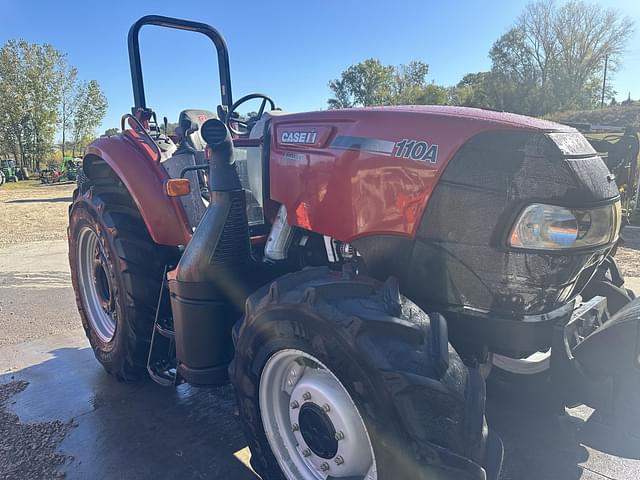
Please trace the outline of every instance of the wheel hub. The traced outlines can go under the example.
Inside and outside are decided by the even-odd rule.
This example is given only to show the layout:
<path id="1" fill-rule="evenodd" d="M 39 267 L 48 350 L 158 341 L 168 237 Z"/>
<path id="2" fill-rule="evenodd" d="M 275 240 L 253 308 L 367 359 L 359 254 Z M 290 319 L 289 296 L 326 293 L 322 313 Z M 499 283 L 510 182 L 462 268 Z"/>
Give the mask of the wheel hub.
<path id="1" fill-rule="evenodd" d="M 96 232 L 88 227 L 84 227 L 78 237 L 78 249 L 77 253 L 78 271 L 78 279 L 81 285 L 80 289 L 83 305 L 86 311 L 87 319 L 92 330 L 101 341 L 107 343 L 113 339 L 117 325 L 116 316 L 115 299 L 109 275 L 109 267 Z"/>
<path id="2" fill-rule="evenodd" d="M 325 480 L 329 478 L 345 478 L 373 480 L 377 479 L 377 470 L 371 440 L 363 420 L 349 393 L 335 375 L 314 357 L 302 351 L 290 349 L 277 352 L 268 360 L 261 375 L 259 391 L 261 416 L 266 435 L 272 450 L 287 478 L 291 480 Z"/>
<path id="3" fill-rule="evenodd" d="M 329 417 L 321 407 L 314 403 L 307 402 L 300 408 L 299 421 L 300 432 L 304 440 L 314 454 L 325 459 L 331 459 L 336 456 L 338 449 L 338 441 L 336 438 L 336 431 Z"/>

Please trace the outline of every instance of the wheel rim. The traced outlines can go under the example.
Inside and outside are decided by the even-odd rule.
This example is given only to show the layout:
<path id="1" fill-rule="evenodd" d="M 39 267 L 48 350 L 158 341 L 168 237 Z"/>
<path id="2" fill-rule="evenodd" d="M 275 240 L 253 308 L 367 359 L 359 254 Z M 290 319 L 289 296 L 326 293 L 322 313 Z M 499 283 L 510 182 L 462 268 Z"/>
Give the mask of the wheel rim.
<path id="1" fill-rule="evenodd" d="M 266 363 L 260 378 L 259 397 L 263 426 L 272 451 L 287 479 L 311 480 L 348 477 L 354 479 L 377 480 L 377 471 L 375 458 L 370 437 L 361 415 L 348 392 L 336 376 L 320 361 L 308 353 L 299 350 L 287 349 L 276 352 Z"/>
<path id="2" fill-rule="evenodd" d="M 545 372 L 550 368 L 551 350 L 549 350 L 542 352 L 536 352 L 526 358 L 520 359 L 516 359 L 496 354 L 492 355 L 492 362 L 493 366 L 501 369 L 510 373 L 521 375 L 532 375 Z"/>
<path id="3" fill-rule="evenodd" d="M 80 289 L 81 294 L 90 326 L 102 342 L 107 343 L 111 341 L 115 334 L 117 323 L 116 319 L 115 302 L 109 274 L 109 270 L 105 255 L 96 233 L 90 227 L 85 227 L 80 231 L 78 246 L 78 254 Z"/>

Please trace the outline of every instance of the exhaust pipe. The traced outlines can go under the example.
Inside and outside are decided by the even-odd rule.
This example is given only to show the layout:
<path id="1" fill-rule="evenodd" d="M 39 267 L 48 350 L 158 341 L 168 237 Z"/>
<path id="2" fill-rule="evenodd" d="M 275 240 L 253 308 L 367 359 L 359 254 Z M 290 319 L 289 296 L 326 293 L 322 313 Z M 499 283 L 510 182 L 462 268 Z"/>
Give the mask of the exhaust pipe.
<path id="1" fill-rule="evenodd" d="M 201 126 L 201 134 L 213 152 L 209 169 L 210 203 L 185 250 L 177 267 L 168 280 L 175 332 L 177 375 L 187 382 L 200 385 L 222 384 L 227 382 L 227 367 L 233 356 L 232 327 L 241 314 L 248 291 L 245 272 L 250 260 L 250 245 L 245 195 L 236 170 L 233 155 L 233 141 L 224 123 L 216 119 L 210 119 Z"/>

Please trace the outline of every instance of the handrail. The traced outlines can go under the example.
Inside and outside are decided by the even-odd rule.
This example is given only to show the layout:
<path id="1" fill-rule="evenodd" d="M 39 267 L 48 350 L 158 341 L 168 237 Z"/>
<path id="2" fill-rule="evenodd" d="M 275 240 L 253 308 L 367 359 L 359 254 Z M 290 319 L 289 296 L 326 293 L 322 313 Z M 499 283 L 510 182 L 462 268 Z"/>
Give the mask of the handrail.
<path id="1" fill-rule="evenodd" d="M 140 121 L 140 120 L 130 113 L 125 113 L 121 118 L 121 130 L 124 134 L 125 130 L 125 121 L 132 118 L 139 128 L 139 129 L 149 140 L 155 149 L 158 156 L 156 161 L 160 161 L 162 157 L 162 153 L 159 146 L 157 145 L 155 141 L 150 135 L 147 130 L 144 126 Z"/>
<path id="2" fill-rule="evenodd" d="M 228 51 L 225 40 L 216 29 L 206 24 L 174 18 L 156 15 L 149 15 L 141 18 L 133 24 L 128 33 L 128 42 L 129 58 L 134 98 L 134 109 L 147 109 L 146 105 L 139 45 L 139 33 L 141 28 L 146 25 L 153 25 L 162 27 L 201 33 L 208 37 L 215 45 L 217 52 L 222 104 L 230 109 L 233 103 L 232 98 L 229 59 Z"/>

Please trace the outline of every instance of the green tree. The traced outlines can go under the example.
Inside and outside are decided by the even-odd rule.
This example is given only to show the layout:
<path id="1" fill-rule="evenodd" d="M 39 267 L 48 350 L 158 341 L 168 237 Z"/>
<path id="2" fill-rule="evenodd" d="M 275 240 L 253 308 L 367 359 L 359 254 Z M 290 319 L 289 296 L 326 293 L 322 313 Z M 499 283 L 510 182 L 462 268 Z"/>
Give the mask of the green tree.
<path id="1" fill-rule="evenodd" d="M 393 95 L 394 79 L 394 66 L 385 66 L 377 59 L 371 58 L 351 66 L 341 74 L 341 79 L 332 80 L 329 84 L 334 96 L 328 102 L 330 108 L 346 108 L 356 106 L 384 105 L 390 103 Z"/>
<path id="2" fill-rule="evenodd" d="M 3 149 L 14 152 L 14 156 L 20 165 L 38 169 L 41 161 L 52 152 L 54 138 L 59 118 L 58 108 L 61 96 L 61 78 L 60 73 L 64 63 L 64 56 L 52 46 L 48 44 L 33 44 L 23 41 L 9 40 L 0 50 L 0 129 L 3 134 L 1 142 L 10 146 Z"/>
<path id="3" fill-rule="evenodd" d="M 61 71 L 62 79 L 61 104 L 60 107 L 61 133 L 61 152 L 63 160 L 65 156 L 65 149 L 67 145 L 67 132 L 72 129 L 73 121 L 77 106 L 78 96 L 78 86 L 77 69 L 74 67 L 65 63 Z"/>
<path id="4" fill-rule="evenodd" d="M 109 128 L 105 130 L 105 132 L 100 136 L 102 137 L 106 137 L 113 136 L 118 134 L 120 130 L 119 131 L 119 128 L 112 127 L 114 128 Z"/>
<path id="5" fill-rule="evenodd" d="M 481 108 L 491 108 L 493 105 L 488 93 L 488 85 L 490 72 L 478 72 L 476 73 L 470 73 L 465 75 L 460 82 L 450 89 L 449 93 L 450 99 L 450 103 L 456 105 Z"/>
<path id="6" fill-rule="evenodd" d="M 106 113 L 107 107 L 107 100 L 100 88 L 99 83 L 95 80 L 82 83 L 78 86 L 75 113 L 73 119 L 73 142 L 72 153 L 74 158 L 79 151 L 83 151 L 85 147 L 95 136 L 95 131 L 102 121 Z"/>
<path id="7" fill-rule="evenodd" d="M 418 104 L 444 104 L 448 102 L 448 92 L 446 88 L 427 82 L 428 65 L 420 61 L 413 61 L 408 64 L 399 66 L 383 65 L 378 59 L 369 59 L 351 66 L 343 72 L 340 79 L 333 80 L 328 84 L 333 93 L 333 98 L 328 100 L 329 108 L 347 108 L 355 106 Z"/>
<path id="8" fill-rule="evenodd" d="M 608 72 L 615 72 L 619 65 L 626 45 L 633 31 L 633 22 L 615 10 L 577 0 L 573 0 L 559 7 L 551 1 L 540 1 L 528 4 L 512 28 L 495 42 L 490 52 L 492 67 L 490 76 L 486 78 L 485 89 L 495 107 L 526 114 L 541 115 L 558 110 L 593 108 L 598 104 L 604 65 L 608 60 Z M 614 93 L 610 87 L 604 92 L 609 99 Z"/>

